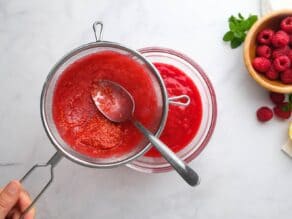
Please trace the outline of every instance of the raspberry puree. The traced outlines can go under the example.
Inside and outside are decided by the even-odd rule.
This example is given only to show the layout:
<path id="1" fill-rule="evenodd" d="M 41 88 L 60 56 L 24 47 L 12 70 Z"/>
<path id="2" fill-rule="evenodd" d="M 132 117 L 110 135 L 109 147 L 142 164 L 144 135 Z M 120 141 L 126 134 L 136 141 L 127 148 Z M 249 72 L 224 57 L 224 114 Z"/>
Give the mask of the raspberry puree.
<path id="1" fill-rule="evenodd" d="M 189 96 L 191 100 L 190 106 L 185 107 L 181 107 L 170 105 L 169 108 L 168 116 L 166 125 L 160 137 L 161 140 L 170 148 L 175 152 L 182 150 L 186 145 L 190 143 L 198 131 L 201 123 L 202 117 L 202 105 L 201 98 L 199 92 L 197 88 L 190 78 L 183 72 L 177 68 L 173 66 L 168 64 L 158 63 L 153 63 L 159 71 L 163 79 L 167 89 L 169 96 L 175 96 L 185 94 Z M 152 157 L 161 157 L 160 153 L 154 148 L 152 148 L 143 156 Z"/>
<path id="2" fill-rule="evenodd" d="M 157 101 L 158 101 L 151 79 L 142 65 L 127 56 L 114 52 L 108 51 L 104 51 L 83 57 L 66 68 L 56 83 L 53 99 L 53 116 L 57 129 L 64 141 L 70 145 L 75 150 L 90 157 L 101 158 L 108 158 L 114 156 L 120 156 L 132 151 L 143 138 L 137 129 L 129 122 L 116 124 L 109 121 L 98 111 L 90 95 L 95 81 L 102 79 L 110 80 L 120 84 L 128 90 L 133 96 L 135 103 L 135 108 L 134 117 L 147 127 L 151 129 L 155 128 L 155 123 L 159 120 L 161 111 Z"/>

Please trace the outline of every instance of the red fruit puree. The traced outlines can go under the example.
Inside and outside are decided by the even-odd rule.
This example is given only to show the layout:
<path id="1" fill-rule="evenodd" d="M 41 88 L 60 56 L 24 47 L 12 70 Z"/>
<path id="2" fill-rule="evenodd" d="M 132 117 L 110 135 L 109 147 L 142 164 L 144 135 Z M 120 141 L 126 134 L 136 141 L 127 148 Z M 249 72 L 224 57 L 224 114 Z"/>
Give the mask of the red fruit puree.
<path id="1" fill-rule="evenodd" d="M 97 109 L 91 97 L 91 92 L 95 82 L 101 79 L 110 80 L 119 83 L 131 93 L 135 102 L 135 108 L 134 117 L 148 128 L 155 129 L 156 124 L 160 117 L 161 110 L 158 104 L 158 100 L 151 79 L 141 64 L 126 56 L 115 52 L 105 51 L 83 57 L 66 68 L 56 83 L 53 99 L 53 116 L 57 129 L 63 140 L 71 146 L 75 150 L 90 157 L 107 158 L 114 156 L 121 156 L 131 151 L 140 143 L 143 138 L 137 129 L 129 122 L 115 124 L 106 119 Z"/>
<path id="2" fill-rule="evenodd" d="M 129 122 L 116 124 L 109 121 L 98 111 L 90 96 L 95 81 L 103 79 L 110 80 L 119 83 L 131 93 L 135 102 L 135 108 L 134 117 L 148 128 L 154 130 L 160 117 L 161 110 L 158 101 L 151 79 L 147 74 L 142 65 L 127 56 L 115 52 L 105 51 L 83 57 L 66 68 L 58 80 L 55 88 L 52 107 L 54 120 L 58 131 L 65 142 L 69 144 L 74 150 L 91 157 L 100 158 L 108 158 L 114 156 L 121 156 L 133 150 L 141 141 L 143 137 L 135 127 Z M 161 136 L 161 140 L 169 146 L 173 151 L 178 152 L 188 144 L 196 134 L 199 128 L 202 117 L 202 107 L 201 98 L 197 89 L 193 82 L 183 72 L 171 65 L 159 63 L 154 63 L 157 68 L 160 72 L 165 82 L 169 96 L 173 96 L 187 94 L 191 99 L 191 104 L 187 107 L 170 106 L 166 126 Z M 152 148 L 144 155 L 152 157 L 160 157 L 159 152 Z"/>
<path id="3" fill-rule="evenodd" d="M 177 68 L 173 66 L 168 64 L 158 63 L 153 63 L 159 71 L 163 79 L 170 97 L 185 94 L 189 96 L 191 100 L 190 105 L 186 107 L 176 106 L 170 105 L 169 108 L 168 116 L 166 125 L 160 137 L 161 140 L 170 148 L 175 152 L 182 150 L 186 145 L 190 143 L 198 131 L 201 123 L 202 117 L 202 105 L 201 98 L 199 92 L 197 88 L 190 78 L 183 72 Z M 160 153 L 154 148 L 152 148 L 144 155 L 150 157 L 161 157 Z"/>

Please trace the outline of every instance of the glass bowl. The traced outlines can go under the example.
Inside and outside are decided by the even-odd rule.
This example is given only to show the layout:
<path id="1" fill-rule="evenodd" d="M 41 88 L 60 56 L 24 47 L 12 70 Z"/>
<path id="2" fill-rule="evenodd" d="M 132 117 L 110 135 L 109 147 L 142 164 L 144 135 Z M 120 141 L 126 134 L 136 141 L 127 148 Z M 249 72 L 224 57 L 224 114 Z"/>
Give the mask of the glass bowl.
<path id="1" fill-rule="evenodd" d="M 175 50 L 157 47 L 149 47 L 138 50 L 148 60 L 153 63 L 158 62 L 172 65 L 183 71 L 195 84 L 201 96 L 202 102 L 202 108 L 203 112 L 202 116 L 202 120 L 198 131 L 190 143 L 176 154 L 187 163 L 191 161 L 199 155 L 206 146 L 211 137 L 215 127 L 217 115 L 217 109 L 216 96 L 212 85 L 208 77 L 197 63 L 185 55 L 176 51 Z M 167 161 L 163 158 L 142 156 L 127 164 L 128 167 L 141 172 L 150 173 L 160 173 L 169 171 L 173 169 Z"/>

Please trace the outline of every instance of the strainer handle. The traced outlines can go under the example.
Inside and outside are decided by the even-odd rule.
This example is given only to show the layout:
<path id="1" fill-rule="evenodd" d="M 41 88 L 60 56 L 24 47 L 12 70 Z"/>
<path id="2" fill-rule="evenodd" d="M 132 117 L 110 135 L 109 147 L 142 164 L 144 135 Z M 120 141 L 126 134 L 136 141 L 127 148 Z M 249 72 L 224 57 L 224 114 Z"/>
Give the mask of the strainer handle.
<path id="1" fill-rule="evenodd" d="M 96 21 L 95 23 L 94 21 L 93 28 L 95 36 L 96 42 L 101 41 L 102 41 L 103 25 L 104 24 L 100 21 Z"/>
<path id="2" fill-rule="evenodd" d="M 35 164 L 20 180 L 21 183 L 25 181 L 25 179 L 29 177 L 33 171 L 37 169 L 37 168 L 41 168 L 50 166 L 50 178 L 46 185 L 45 185 L 32 201 L 30 205 L 25 209 L 20 218 L 21 219 L 23 219 L 24 216 L 32 207 L 38 200 L 45 191 L 49 186 L 52 182 L 54 178 L 53 168 L 58 164 L 62 157 L 63 156 L 59 153 L 61 152 L 56 152 L 49 160 L 47 163 L 43 164 Z"/>
<path id="3" fill-rule="evenodd" d="M 177 106 L 187 106 L 189 105 L 191 101 L 189 96 L 187 95 L 181 95 L 177 96 L 169 97 L 168 100 L 169 104 L 171 104 Z"/>

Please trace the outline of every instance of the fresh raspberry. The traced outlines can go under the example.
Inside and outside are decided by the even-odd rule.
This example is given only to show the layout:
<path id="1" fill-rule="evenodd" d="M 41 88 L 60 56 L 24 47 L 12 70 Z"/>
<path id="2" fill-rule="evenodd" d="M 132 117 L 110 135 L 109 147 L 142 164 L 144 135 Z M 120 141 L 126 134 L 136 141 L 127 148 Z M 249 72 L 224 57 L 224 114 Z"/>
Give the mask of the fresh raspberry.
<path id="1" fill-rule="evenodd" d="M 292 62 L 292 50 L 289 50 L 287 56 L 289 57 L 291 64 Z"/>
<path id="2" fill-rule="evenodd" d="M 257 46 L 256 51 L 257 56 L 260 57 L 270 58 L 272 53 L 272 51 L 270 47 L 266 45 L 259 45 L 261 46 Z"/>
<path id="3" fill-rule="evenodd" d="M 289 38 L 290 36 L 290 40 L 289 43 L 291 47 L 292 45 L 292 34 L 290 34 Z"/>
<path id="4" fill-rule="evenodd" d="M 287 33 L 292 33 L 292 16 L 289 16 L 282 20 L 280 25 L 282 30 L 286 32 Z"/>
<path id="5" fill-rule="evenodd" d="M 286 47 L 274 49 L 272 52 L 272 57 L 275 58 L 276 58 L 283 55 L 287 55 L 290 49 L 289 46 L 284 46 Z"/>
<path id="6" fill-rule="evenodd" d="M 282 31 L 277 31 L 272 38 L 272 43 L 275 48 L 281 48 L 287 46 L 290 40 L 289 36 L 286 32 Z"/>
<path id="7" fill-rule="evenodd" d="M 266 122 L 272 119 L 273 115 L 273 113 L 271 109 L 267 107 L 262 107 L 258 109 L 256 113 L 258 120 L 262 122 Z"/>
<path id="8" fill-rule="evenodd" d="M 281 73 L 280 77 L 281 81 L 285 84 L 292 84 L 292 69 L 287 69 L 287 70 Z"/>
<path id="9" fill-rule="evenodd" d="M 280 72 L 279 74 L 279 72 L 275 70 L 273 66 L 271 66 L 271 67 L 265 74 L 266 77 L 271 80 L 277 80 L 279 77 Z"/>
<path id="10" fill-rule="evenodd" d="M 261 31 L 257 36 L 257 41 L 259 44 L 270 45 L 271 43 L 271 41 L 274 35 L 274 31 L 270 29 L 265 29 Z"/>
<path id="11" fill-rule="evenodd" d="M 273 62 L 273 65 L 276 71 L 284 71 L 288 69 L 290 67 L 291 63 L 290 58 L 289 60 L 288 56 L 280 56 L 276 58 L 275 58 Z"/>
<path id="12" fill-rule="evenodd" d="M 277 104 L 275 105 L 283 103 L 285 99 L 285 95 L 280 93 L 270 92 L 270 98 L 274 104 Z"/>
<path id="13" fill-rule="evenodd" d="M 256 71 L 263 73 L 266 72 L 270 69 L 271 65 L 271 63 L 269 59 L 262 57 L 257 57 L 253 60 L 252 64 Z"/>
<path id="14" fill-rule="evenodd" d="M 290 118 L 291 112 L 291 110 L 289 108 L 289 104 L 286 102 L 279 104 L 276 106 L 275 106 L 273 110 L 274 110 L 274 114 L 278 117 L 282 119 L 286 119 Z"/>

